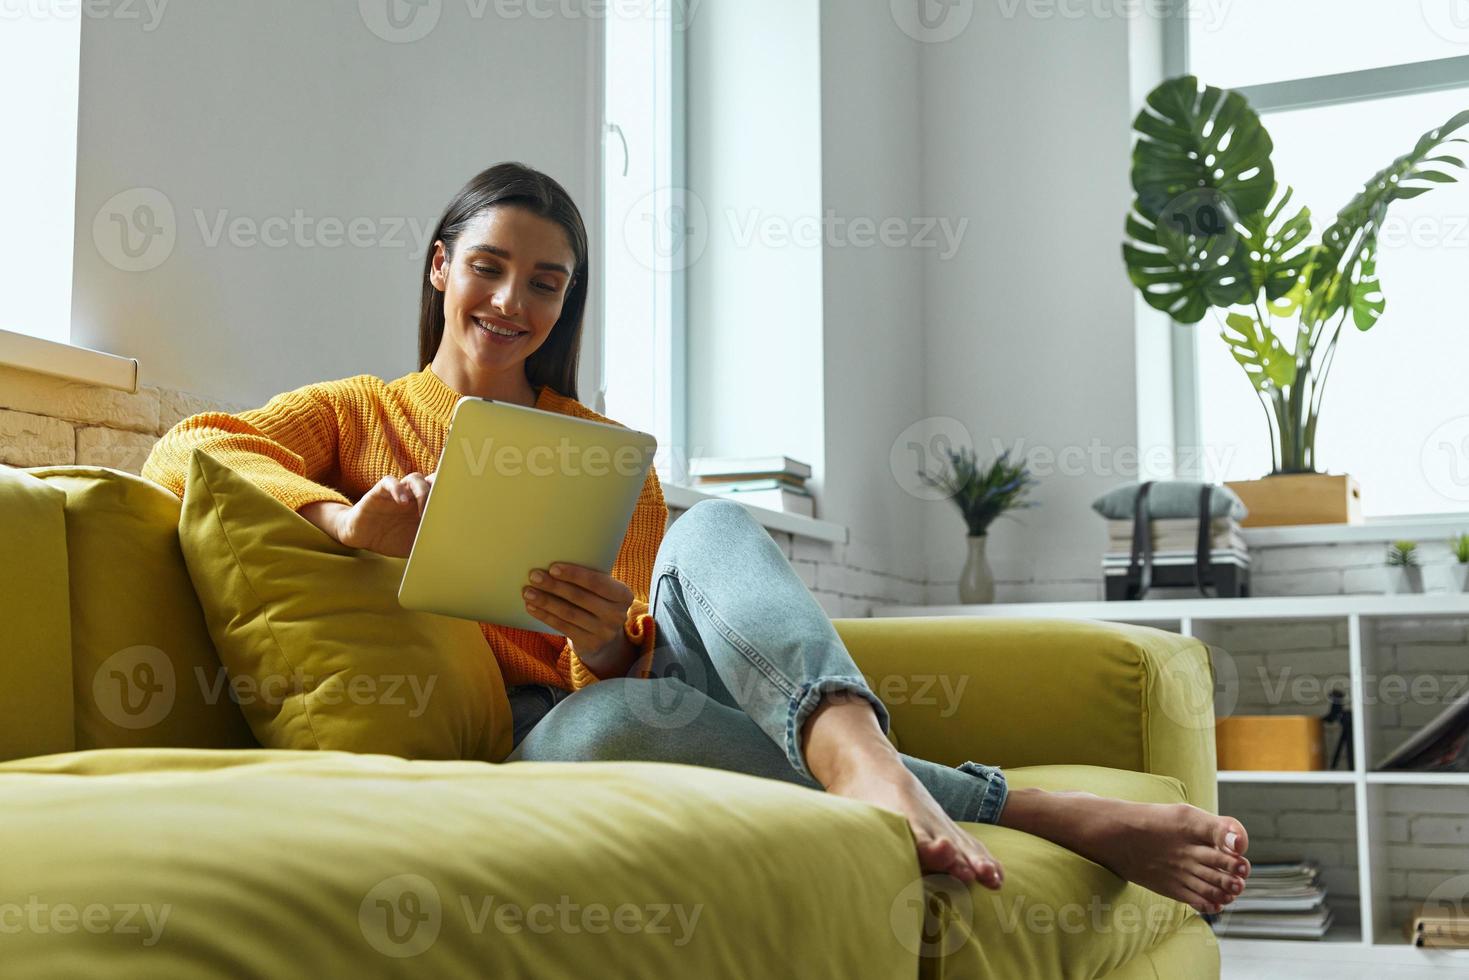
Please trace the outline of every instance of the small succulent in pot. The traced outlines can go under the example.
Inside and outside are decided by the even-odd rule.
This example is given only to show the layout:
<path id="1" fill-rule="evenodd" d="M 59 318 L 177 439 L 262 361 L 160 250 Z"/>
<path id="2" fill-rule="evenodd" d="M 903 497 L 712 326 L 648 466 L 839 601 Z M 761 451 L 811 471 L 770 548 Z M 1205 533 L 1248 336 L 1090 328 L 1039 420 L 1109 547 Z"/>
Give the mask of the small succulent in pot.
<path id="1" fill-rule="evenodd" d="M 1393 594 L 1420 593 L 1424 591 L 1422 570 L 1419 560 L 1416 542 L 1409 540 L 1393 541 L 1387 550 L 1386 563 L 1388 567 L 1388 591 Z"/>
<path id="2" fill-rule="evenodd" d="M 920 479 L 941 491 L 958 506 L 968 530 L 968 555 L 958 583 L 960 600 L 963 604 L 982 604 L 992 602 L 994 597 L 994 580 L 985 552 L 988 527 L 999 517 L 1012 510 L 1036 506 L 1035 502 L 1026 499 L 1028 492 L 1037 482 L 1024 462 L 1011 463 L 1008 451 L 1002 452 L 989 466 L 981 466 L 973 449 L 961 448 L 946 452 L 950 471 L 934 475 L 924 471 L 917 472 Z"/>
<path id="3" fill-rule="evenodd" d="M 1452 570 L 1455 584 L 1460 592 L 1469 592 L 1469 533 L 1462 533 L 1449 540 L 1451 549 L 1456 560 Z"/>

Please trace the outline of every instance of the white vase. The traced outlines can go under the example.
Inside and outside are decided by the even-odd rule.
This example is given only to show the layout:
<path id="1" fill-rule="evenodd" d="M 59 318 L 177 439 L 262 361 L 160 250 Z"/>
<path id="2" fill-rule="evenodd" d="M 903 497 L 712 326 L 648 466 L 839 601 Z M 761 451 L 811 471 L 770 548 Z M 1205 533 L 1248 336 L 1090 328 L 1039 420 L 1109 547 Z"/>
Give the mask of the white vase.
<path id="1" fill-rule="evenodd" d="M 987 535 L 967 535 L 968 549 L 967 560 L 959 580 L 959 595 L 961 604 L 985 604 L 992 603 L 994 599 L 994 584 L 992 572 L 986 557 L 985 551 Z"/>
<path id="2" fill-rule="evenodd" d="M 1469 592 L 1469 563 L 1456 563 L 1452 568 L 1454 584 L 1459 592 Z"/>
<path id="3" fill-rule="evenodd" d="M 1422 566 L 1388 566 L 1387 571 L 1388 594 L 1416 594 L 1424 592 L 1423 571 Z"/>

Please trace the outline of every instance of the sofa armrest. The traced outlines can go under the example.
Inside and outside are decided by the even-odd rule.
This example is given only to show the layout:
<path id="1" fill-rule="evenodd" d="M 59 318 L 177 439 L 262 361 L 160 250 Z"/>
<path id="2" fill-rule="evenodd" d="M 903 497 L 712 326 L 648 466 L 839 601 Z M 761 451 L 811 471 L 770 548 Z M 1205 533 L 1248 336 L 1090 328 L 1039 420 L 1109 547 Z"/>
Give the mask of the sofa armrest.
<path id="1" fill-rule="evenodd" d="M 0 761 L 68 751 L 75 749 L 70 603 L 63 492 L 15 468 L 0 465 L 0 625 L 0 728 Z"/>
<path id="2" fill-rule="evenodd" d="M 1004 767 L 1058 764 L 1106 766 L 1179 778 L 1191 803 L 1213 811 L 1217 806 L 1212 664 L 1203 642 L 1149 627 L 1091 621 L 972 617 L 903 617 L 834 620 L 835 627 L 872 689 L 888 704 L 897 741 L 905 753 L 951 766 L 968 760 Z"/>

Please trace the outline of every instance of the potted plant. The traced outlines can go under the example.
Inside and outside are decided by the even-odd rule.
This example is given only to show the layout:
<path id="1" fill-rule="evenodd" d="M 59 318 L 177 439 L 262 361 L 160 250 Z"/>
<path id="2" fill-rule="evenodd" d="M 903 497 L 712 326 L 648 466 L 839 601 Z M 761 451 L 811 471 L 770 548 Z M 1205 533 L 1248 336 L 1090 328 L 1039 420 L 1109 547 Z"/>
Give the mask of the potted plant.
<path id="1" fill-rule="evenodd" d="M 1371 177 L 1313 244 L 1310 210 L 1291 208 L 1292 188 L 1277 181 L 1271 158 L 1273 144 L 1259 117 L 1240 93 L 1203 85 L 1192 75 L 1167 80 L 1152 91 L 1132 126 L 1138 135 L 1132 155 L 1131 180 L 1136 196 L 1127 220 L 1123 255 L 1129 277 L 1148 304 L 1184 324 L 1194 324 L 1213 312 L 1225 341 L 1263 405 L 1272 451 L 1272 473 L 1263 480 L 1229 483 L 1251 511 L 1245 525 L 1360 521 L 1356 483 L 1348 476 L 1322 474 L 1315 449 L 1322 399 L 1337 345 L 1348 319 L 1359 332 L 1373 328 L 1386 306 L 1375 268 L 1379 230 L 1390 206 L 1456 180 L 1464 161 L 1441 150 L 1469 120 L 1469 109 L 1422 136 L 1411 150 Z"/>
<path id="2" fill-rule="evenodd" d="M 1388 592 L 1392 594 L 1419 593 L 1424 592 L 1422 569 L 1419 564 L 1416 541 L 1400 540 L 1394 542 L 1389 546 L 1386 559 L 1388 570 Z"/>
<path id="3" fill-rule="evenodd" d="M 1469 592 L 1469 533 L 1462 533 L 1449 540 L 1451 549 L 1456 561 L 1453 567 L 1454 584 L 1459 592 Z"/>
<path id="4" fill-rule="evenodd" d="M 994 597 L 994 580 L 985 552 L 988 530 L 993 521 L 1009 511 L 1035 506 L 1026 496 L 1036 482 L 1024 463 L 1011 464 L 1008 451 L 1003 452 L 987 467 L 979 467 L 974 450 L 962 448 L 957 451 L 947 450 L 949 470 L 934 475 L 920 469 L 917 476 L 926 483 L 938 489 L 955 502 L 967 526 L 968 556 L 959 581 L 960 602 L 966 604 L 991 603 Z"/>

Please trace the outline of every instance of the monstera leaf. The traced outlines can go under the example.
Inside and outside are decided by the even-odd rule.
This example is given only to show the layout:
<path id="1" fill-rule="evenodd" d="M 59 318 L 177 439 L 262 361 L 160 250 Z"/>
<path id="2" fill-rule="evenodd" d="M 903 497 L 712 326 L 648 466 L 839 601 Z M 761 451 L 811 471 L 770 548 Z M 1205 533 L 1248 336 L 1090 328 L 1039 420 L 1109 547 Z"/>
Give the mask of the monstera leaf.
<path id="1" fill-rule="evenodd" d="M 1183 323 L 1198 322 L 1210 308 L 1248 302 L 1259 289 L 1252 285 L 1250 240 L 1257 225 L 1262 238 L 1270 233 L 1271 221 L 1261 217 L 1274 189 L 1270 139 L 1255 113 L 1240 94 L 1202 85 L 1191 75 L 1165 82 L 1152 92 L 1133 123 L 1139 136 L 1134 148 L 1131 177 L 1137 196 L 1127 219 L 1123 255 L 1130 278 L 1149 304 Z"/>
<path id="2" fill-rule="evenodd" d="M 1267 301 L 1273 303 L 1288 295 L 1295 288 L 1307 265 L 1311 252 L 1306 240 L 1311 232 L 1310 211 L 1303 207 L 1290 218 L 1284 217 L 1294 189 L 1277 187 L 1268 208 L 1241 220 L 1247 232 L 1244 239 L 1253 292 L 1264 289 Z"/>
<path id="3" fill-rule="evenodd" d="M 1168 80 L 1154 89 L 1132 124 L 1139 136 L 1133 151 L 1131 177 L 1140 213 L 1155 222 L 1171 202 L 1189 192 L 1204 188 L 1218 193 L 1241 217 L 1263 210 L 1269 202 L 1275 181 L 1271 159 L 1272 143 L 1257 114 L 1240 93 L 1203 85 L 1192 75 Z"/>
<path id="4" fill-rule="evenodd" d="M 1226 326 L 1221 333 L 1236 360 L 1243 368 L 1257 391 L 1283 388 L 1293 383 L 1297 374 L 1297 364 L 1294 354 L 1286 349 L 1272 330 L 1253 317 L 1240 313 L 1231 313 L 1226 318 Z"/>
<path id="5" fill-rule="evenodd" d="M 1336 221 L 1323 233 L 1320 258 L 1312 270 L 1311 295 L 1303 311 L 1303 317 L 1316 324 L 1348 308 L 1359 331 L 1372 328 L 1386 307 L 1375 272 L 1376 241 L 1390 204 L 1420 196 L 1437 185 L 1456 182 L 1458 178 L 1450 169 L 1464 170 L 1463 159 L 1448 154 L 1432 155 L 1445 144 L 1467 141 L 1449 136 L 1469 123 L 1469 109 L 1456 114 L 1445 124 L 1421 136 L 1413 149 L 1373 176 L 1356 196 L 1338 213 Z"/>
<path id="6" fill-rule="evenodd" d="M 1236 234 L 1216 236 L 1170 236 L 1156 223 L 1143 216 L 1136 204 L 1126 221 L 1127 240 L 1123 245 L 1123 253 L 1130 279 L 1150 306 L 1166 312 L 1178 323 L 1197 323 L 1210 308 L 1245 302 L 1250 298 L 1250 271 Z M 1221 240 L 1226 242 L 1221 251 L 1218 244 Z"/>

